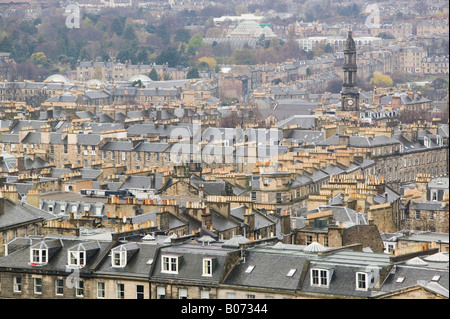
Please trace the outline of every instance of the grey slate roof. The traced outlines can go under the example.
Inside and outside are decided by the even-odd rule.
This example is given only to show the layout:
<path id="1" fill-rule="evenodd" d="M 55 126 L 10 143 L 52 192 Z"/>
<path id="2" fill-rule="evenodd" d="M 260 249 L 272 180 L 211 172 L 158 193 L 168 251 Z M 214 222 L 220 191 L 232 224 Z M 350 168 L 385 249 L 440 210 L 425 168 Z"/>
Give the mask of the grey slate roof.
<path id="1" fill-rule="evenodd" d="M 246 250 L 245 263 L 241 261 L 233 269 L 230 274 L 224 282 L 226 284 L 243 287 L 248 286 L 252 288 L 266 288 L 279 289 L 285 292 L 295 292 L 299 287 L 301 283 L 301 278 L 306 258 L 297 256 L 281 255 L 256 252 L 251 250 Z M 292 268 L 296 270 L 292 277 L 286 276 Z M 245 273 L 249 266 L 254 266 L 253 270 L 249 273 Z"/>

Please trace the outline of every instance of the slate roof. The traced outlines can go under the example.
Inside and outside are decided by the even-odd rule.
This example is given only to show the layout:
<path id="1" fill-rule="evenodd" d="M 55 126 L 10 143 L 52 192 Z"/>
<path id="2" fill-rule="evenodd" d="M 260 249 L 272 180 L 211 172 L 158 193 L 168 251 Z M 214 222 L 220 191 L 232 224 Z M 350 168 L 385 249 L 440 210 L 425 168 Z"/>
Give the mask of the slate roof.
<path id="1" fill-rule="evenodd" d="M 14 239 L 10 245 L 14 248 L 12 253 L 10 249 L 8 256 L 0 258 L 0 268 L 9 267 L 16 269 L 26 269 L 29 271 L 33 269 L 38 269 L 42 271 L 57 271 L 71 273 L 72 269 L 68 270 L 66 268 L 68 257 L 68 251 L 73 247 L 79 244 L 87 242 L 82 240 L 74 239 L 60 238 L 49 236 L 45 238 L 31 238 L 19 239 L 17 244 L 14 243 Z M 55 243 L 55 241 L 60 244 L 60 250 L 49 259 L 47 264 L 36 266 L 28 265 L 30 258 L 30 254 L 29 247 L 43 241 Z M 80 274 L 87 272 L 101 252 L 108 246 L 109 242 L 96 241 L 95 244 L 99 246 L 94 255 L 90 256 L 86 255 L 86 266 L 80 269 Z"/>
<path id="2" fill-rule="evenodd" d="M 188 280 L 194 280 L 198 282 L 213 284 L 219 284 L 223 278 L 222 277 L 224 273 L 223 269 L 225 265 L 225 261 L 228 253 L 235 251 L 235 249 L 226 248 L 222 248 L 219 243 L 213 243 L 210 245 L 205 245 L 190 243 L 179 246 L 175 245 L 161 248 L 161 250 L 155 262 L 155 266 L 152 273 L 151 278 L 154 280 L 179 280 L 183 279 Z M 181 264 L 179 265 L 178 274 L 161 273 L 161 258 L 165 255 L 174 255 L 181 256 L 182 260 Z M 202 276 L 202 262 L 205 257 L 215 258 L 216 262 L 211 277 L 206 276 Z"/>
<path id="3" fill-rule="evenodd" d="M 396 265 L 395 273 L 393 272 L 387 277 L 380 288 L 380 291 L 375 295 L 381 295 L 384 293 L 389 293 L 416 286 L 421 286 L 449 298 L 449 274 L 448 269 L 441 269 L 433 267 L 433 263 L 427 262 L 428 266 L 417 265 L 417 266 L 402 264 Z M 440 276 L 436 282 L 432 280 L 434 276 Z"/>
<path id="4" fill-rule="evenodd" d="M 293 293 L 298 289 L 301 283 L 301 278 L 306 259 L 305 257 L 294 256 L 274 254 L 257 252 L 250 249 L 245 252 L 245 263 L 241 260 L 233 269 L 227 278 L 224 282 L 225 285 L 231 285 L 240 287 L 263 288 L 279 289 L 284 291 Z M 287 275 L 291 269 L 295 269 L 295 273 L 291 277 Z M 254 266 L 253 270 L 249 273 L 245 272 L 250 266 Z"/>

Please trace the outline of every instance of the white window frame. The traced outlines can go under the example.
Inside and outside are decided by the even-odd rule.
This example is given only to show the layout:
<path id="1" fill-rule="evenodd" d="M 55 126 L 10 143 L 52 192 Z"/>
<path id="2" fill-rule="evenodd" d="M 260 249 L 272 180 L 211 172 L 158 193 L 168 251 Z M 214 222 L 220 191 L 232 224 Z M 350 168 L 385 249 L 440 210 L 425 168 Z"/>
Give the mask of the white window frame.
<path id="1" fill-rule="evenodd" d="M 364 272 L 356 272 L 356 278 L 355 276 L 356 282 L 356 290 L 362 291 L 366 291 L 368 290 L 369 282 L 369 274 Z"/>
<path id="2" fill-rule="evenodd" d="M 97 283 L 97 298 L 100 299 L 104 299 L 106 295 L 105 282 L 100 281 L 98 282 Z"/>
<path id="3" fill-rule="evenodd" d="M 48 249 L 32 248 L 30 250 L 30 263 L 46 264 L 48 260 Z"/>
<path id="4" fill-rule="evenodd" d="M 203 258 L 202 265 L 202 276 L 210 277 L 212 276 L 213 266 L 213 260 L 210 258 Z"/>
<path id="5" fill-rule="evenodd" d="M 201 290 L 201 299 L 210 299 L 210 291 L 208 290 Z"/>
<path id="6" fill-rule="evenodd" d="M 68 254 L 68 265 L 71 267 L 84 267 L 86 263 L 86 252 L 84 251 L 69 251 Z M 73 256 L 74 258 L 71 257 Z"/>
<path id="7" fill-rule="evenodd" d="M 127 259 L 126 258 L 126 251 L 113 251 L 111 254 L 111 259 L 112 267 L 117 268 L 122 268 L 126 266 Z M 119 263 L 117 264 L 116 262 L 118 261 Z"/>
<path id="8" fill-rule="evenodd" d="M 235 293 L 233 292 L 227 292 L 226 295 L 226 299 L 235 299 L 236 297 Z"/>
<path id="9" fill-rule="evenodd" d="M 60 278 L 56 278 L 55 281 L 55 295 L 59 296 L 63 296 L 64 294 L 64 280 Z M 61 291 L 62 292 L 58 292 L 59 288 Z"/>
<path id="10" fill-rule="evenodd" d="M 329 287 L 330 279 L 330 270 L 326 269 L 318 268 L 312 268 L 310 274 L 310 284 L 311 286 L 320 287 Z M 317 272 L 317 276 L 316 277 L 315 272 Z M 317 283 L 316 281 L 317 278 Z"/>
<path id="11" fill-rule="evenodd" d="M 74 283 L 76 284 L 75 289 L 75 293 L 76 297 L 84 297 L 84 282 L 82 280 L 78 280 Z"/>
<path id="12" fill-rule="evenodd" d="M 21 293 L 22 291 L 22 277 L 20 276 L 14 276 L 13 279 L 13 292 Z"/>
<path id="13" fill-rule="evenodd" d="M 145 295 L 145 286 L 143 285 L 136 285 L 136 299 L 144 299 Z M 142 287 L 142 292 L 138 291 L 138 287 Z M 139 298 L 139 296 L 142 296 L 142 298 Z"/>
<path id="14" fill-rule="evenodd" d="M 188 297 L 188 290 L 185 288 L 179 288 L 178 291 L 178 299 L 187 299 Z"/>
<path id="15" fill-rule="evenodd" d="M 156 287 L 157 299 L 165 299 L 166 292 L 166 288 L 164 287 L 158 286 L 160 287 Z M 160 297 L 163 296 L 163 298 Z"/>
<path id="16" fill-rule="evenodd" d="M 34 294 L 42 295 L 42 278 L 40 277 L 34 277 L 33 280 Z M 40 281 L 40 283 L 37 282 Z"/>
<path id="17" fill-rule="evenodd" d="M 177 256 L 163 255 L 161 259 L 161 272 L 164 273 L 169 273 L 178 274 L 178 263 L 179 259 Z M 174 269 L 173 267 L 174 265 Z"/>
<path id="18" fill-rule="evenodd" d="M 119 299 L 125 299 L 125 284 L 123 283 L 117 283 L 116 286 L 116 298 Z"/>

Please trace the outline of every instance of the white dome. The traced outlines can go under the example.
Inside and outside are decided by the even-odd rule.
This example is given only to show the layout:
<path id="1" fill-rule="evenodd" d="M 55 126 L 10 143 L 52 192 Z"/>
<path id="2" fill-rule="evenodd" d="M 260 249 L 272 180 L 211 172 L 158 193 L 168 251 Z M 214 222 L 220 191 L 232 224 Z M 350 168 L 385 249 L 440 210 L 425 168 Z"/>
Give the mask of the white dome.
<path id="1" fill-rule="evenodd" d="M 55 74 L 48 77 L 44 80 L 44 83 L 62 83 L 66 84 L 71 83 L 70 80 L 66 77 L 62 75 L 58 74 Z"/>
<path id="2" fill-rule="evenodd" d="M 141 82 L 152 82 L 152 78 L 151 80 L 148 76 L 141 74 L 137 74 L 139 75 L 135 75 L 131 77 L 128 81 L 128 82 L 132 82 L 136 81 L 141 80 Z"/>
<path id="3" fill-rule="evenodd" d="M 318 252 L 326 250 L 324 249 L 326 248 L 317 242 L 312 242 L 312 243 L 304 248 L 304 251 L 307 252 Z"/>
<path id="4" fill-rule="evenodd" d="M 439 252 L 435 254 L 434 254 L 424 258 L 424 259 L 428 261 L 443 262 L 448 262 L 449 260 L 449 256 L 444 254 L 440 252 Z"/>
<path id="5" fill-rule="evenodd" d="M 421 265 L 425 266 L 428 265 L 427 263 L 420 258 L 418 257 L 416 257 L 411 259 L 406 262 L 407 265 L 416 265 L 420 266 Z"/>

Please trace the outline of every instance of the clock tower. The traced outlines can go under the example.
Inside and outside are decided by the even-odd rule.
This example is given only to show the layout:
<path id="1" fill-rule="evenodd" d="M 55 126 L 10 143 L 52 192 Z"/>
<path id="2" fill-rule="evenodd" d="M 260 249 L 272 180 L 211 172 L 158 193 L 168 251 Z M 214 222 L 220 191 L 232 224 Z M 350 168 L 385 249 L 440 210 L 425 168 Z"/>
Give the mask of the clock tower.
<path id="1" fill-rule="evenodd" d="M 352 31 L 348 31 L 348 36 L 345 43 L 344 50 L 344 59 L 343 70 L 344 76 L 343 85 L 341 93 L 341 109 L 344 111 L 357 111 L 359 108 L 359 94 L 358 87 L 356 81 L 357 70 L 356 57 L 356 46 L 353 38 L 352 37 Z"/>

